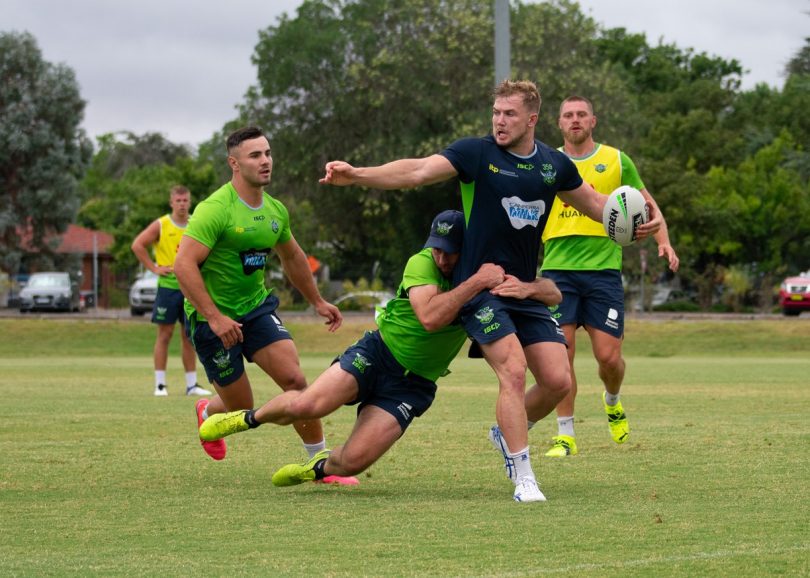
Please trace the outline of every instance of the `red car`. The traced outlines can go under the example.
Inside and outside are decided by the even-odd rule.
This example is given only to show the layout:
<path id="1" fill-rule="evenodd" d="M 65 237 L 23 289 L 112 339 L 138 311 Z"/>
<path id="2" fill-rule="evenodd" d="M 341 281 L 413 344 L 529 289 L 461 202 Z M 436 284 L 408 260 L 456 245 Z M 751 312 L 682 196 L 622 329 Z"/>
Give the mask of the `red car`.
<path id="1" fill-rule="evenodd" d="M 810 310 L 810 271 L 795 276 L 786 278 L 781 284 L 779 294 L 779 304 L 784 314 L 790 316 L 797 316 L 803 311 Z"/>

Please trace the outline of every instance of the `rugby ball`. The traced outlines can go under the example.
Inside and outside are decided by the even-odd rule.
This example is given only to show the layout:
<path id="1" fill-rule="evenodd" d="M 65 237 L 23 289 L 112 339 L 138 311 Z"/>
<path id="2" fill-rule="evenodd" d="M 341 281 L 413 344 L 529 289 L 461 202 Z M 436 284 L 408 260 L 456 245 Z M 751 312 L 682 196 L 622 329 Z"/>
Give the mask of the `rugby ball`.
<path id="1" fill-rule="evenodd" d="M 621 246 L 629 246 L 637 240 L 637 230 L 639 226 L 649 221 L 649 210 L 644 197 L 638 189 L 626 185 L 618 188 L 609 195 L 603 211 L 602 222 L 608 237 Z"/>

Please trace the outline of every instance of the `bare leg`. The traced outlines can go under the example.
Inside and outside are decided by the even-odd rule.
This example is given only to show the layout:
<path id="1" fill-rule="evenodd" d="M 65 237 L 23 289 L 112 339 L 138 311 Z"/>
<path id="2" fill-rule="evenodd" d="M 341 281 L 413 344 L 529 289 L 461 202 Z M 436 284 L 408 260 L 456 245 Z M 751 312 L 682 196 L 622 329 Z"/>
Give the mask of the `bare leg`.
<path id="1" fill-rule="evenodd" d="M 571 381 L 570 367 L 566 355 L 564 344 L 552 342 L 544 342 L 527 346 L 525 350 L 529 368 L 535 378 L 537 383 L 526 392 L 525 400 L 528 419 L 534 422 L 538 421 L 551 413 L 561 400 L 569 393 Z"/>
<path id="2" fill-rule="evenodd" d="M 196 353 L 191 343 L 184 330 L 181 329 L 180 333 L 181 335 L 181 351 L 182 361 L 185 372 L 191 372 L 196 370 Z"/>
<path id="3" fill-rule="evenodd" d="M 171 324 L 157 324 L 157 334 L 153 353 L 155 371 L 164 371 L 167 369 L 168 357 L 168 350 L 175 326 Z"/>
<path id="4" fill-rule="evenodd" d="M 577 327 L 575 323 L 569 323 L 562 326 L 563 333 L 565 333 L 565 339 L 568 343 L 568 365 L 571 369 L 571 389 L 565 397 L 561 399 L 559 404 L 557 404 L 557 417 L 571 417 L 574 413 L 574 406 L 577 396 L 577 377 L 574 371 L 574 358 L 576 354 L 577 336 Z"/>
<path id="5" fill-rule="evenodd" d="M 305 389 L 307 384 L 299 363 L 298 355 L 293 341 L 287 339 L 272 343 L 256 352 L 253 356 L 253 361 L 267 373 L 284 391 L 299 390 Z M 292 424 L 305 444 L 316 444 L 324 440 L 322 425 L 319 419 L 303 419 Z"/>
<path id="6" fill-rule="evenodd" d="M 389 413 L 376 406 L 366 406 L 359 415 L 352 432 L 343 446 L 338 446 L 333 449 L 324 467 L 324 473 L 328 475 L 349 476 L 358 474 L 364 471 L 379 459 L 384 453 L 388 451 L 401 436 L 403 432 L 396 418 Z"/>
<path id="7" fill-rule="evenodd" d="M 261 423 L 274 423 L 280 425 L 288 425 L 298 420 L 305 419 L 317 419 L 330 414 L 343 405 L 354 400 L 358 392 L 358 387 L 354 376 L 340 368 L 339 364 L 333 364 L 309 386 L 303 391 L 293 390 L 282 393 L 266 403 L 254 413 L 254 418 Z"/>
<path id="8" fill-rule="evenodd" d="M 495 372 L 499 382 L 499 393 L 496 408 L 496 418 L 503 437 L 511 452 L 519 451 L 528 446 L 528 434 L 526 412 L 524 404 L 525 386 L 525 374 L 527 365 L 522 348 L 517 337 L 511 334 L 492 343 L 482 345 L 482 351 L 487 361 Z"/>
<path id="9" fill-rule="evenodd" d="M 604 332 L 591 327 L 586 327 L 591 339 L 593 351 L 598 364 L 599 376 L 608 392 L 612 394 L 619 394 L 625 373 L 625 363 L 621 352 L 622 340 Z"/>

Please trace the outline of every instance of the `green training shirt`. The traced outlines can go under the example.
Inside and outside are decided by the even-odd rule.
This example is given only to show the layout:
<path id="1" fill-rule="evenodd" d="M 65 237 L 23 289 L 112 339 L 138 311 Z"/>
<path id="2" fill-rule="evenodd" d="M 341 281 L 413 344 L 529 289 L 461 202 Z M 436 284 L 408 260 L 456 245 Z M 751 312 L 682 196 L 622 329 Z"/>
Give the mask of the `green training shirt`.
<path id="1" fill-rule="evenodd" d="M 290 240 L 292 236 L 289 224 L 289 215 L 285 206 L 265 192 L 261 206 L 255 209 L 241 200 L 230 181 L 198 204 L 189 221 L 185 234 L 209 248 L 210 252 L 201 267 L 201 273 L 207 290 L 217 308 L 225 315 L 234 319 L 241 318 L 261 304 L 270 292 L 266 287 L 264 274 L 267 261 L 273 247 Z M 197 311 L 187 299 L 185 305 L 187 315 L 191 316 Z M 201 314 L 197 313 L 197 320 L 203 320 Z"/>
<path id="2" fill-rule="evenodd" d="M 426 248 L 411 257 L 406 265 L 402 281 L 397 291 L 397 297 L 389 302 L 377 321 L 383 340 L 390 351 L 402 366 L 416 374 L 433 381 L 448 373 L 448 367 L 459 351 L 466 339 L 466 333 L 460 324 L 452 324 L 432 332 L 425 330 L 413 310 L 408 295 L 410 288 L 423 285 L 436 285 L 442 292 L 451 290 L 451 281 L 444 277 L 434 262 L 430 248 Z"/>

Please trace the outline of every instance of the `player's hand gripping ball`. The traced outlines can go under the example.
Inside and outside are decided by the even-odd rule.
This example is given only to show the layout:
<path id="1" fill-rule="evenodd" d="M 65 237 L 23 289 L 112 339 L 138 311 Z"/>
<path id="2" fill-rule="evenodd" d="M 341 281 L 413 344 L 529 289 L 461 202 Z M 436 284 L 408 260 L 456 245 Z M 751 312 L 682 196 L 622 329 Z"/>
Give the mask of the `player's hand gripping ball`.
<path id="1" fill-rule="evenodd" d="M 626 185 L 618 188 L 609 195 L 603 211 L 602 222 L 608 237 L 621 246 L 629 246 L 637 240 L 637 229 L 641 225 L 649 221 L 649 210 L 644 197 L 638 189 Z"/>

